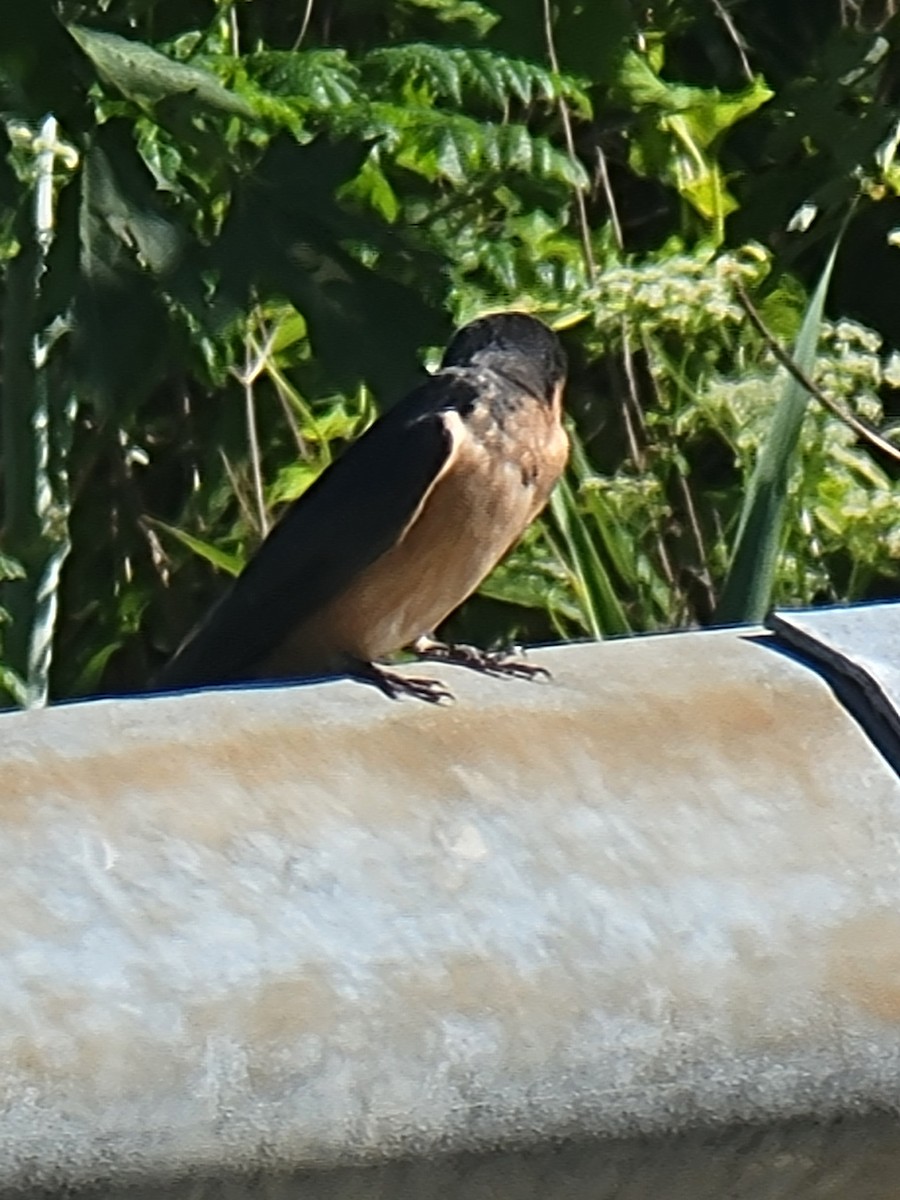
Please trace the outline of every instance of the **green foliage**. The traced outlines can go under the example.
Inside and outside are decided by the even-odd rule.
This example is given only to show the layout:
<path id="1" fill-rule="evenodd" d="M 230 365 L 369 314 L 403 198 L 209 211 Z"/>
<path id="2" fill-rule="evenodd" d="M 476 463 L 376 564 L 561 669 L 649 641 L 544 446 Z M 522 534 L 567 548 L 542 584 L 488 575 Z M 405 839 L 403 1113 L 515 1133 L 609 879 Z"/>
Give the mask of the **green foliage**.
<path id="1" fill-rule="evenodd" d="M 724 219 L 738 208 L 738 202 L 727 190 L 724 170 L 715 151 L 725 133 L 772 98 L 774 92 L 757 76 L 740 92 L 724 96 L 717 88 L 705 89 L 666 82 L 657 71 L 662 65 L 660 54 L 642 55 L 632 51 L 623 55 L 617 82 L 617 90 L 622 101 L 638 113 L 638 136 L 632 141 L 629 161 L 633 171 L 660 179 L 674 187 L 678 193 L 712 228 L 718 242 L 724 235 Z M 654 58 L 659 64 L 654 71 Z"/>
<path id="2" fill-rule="evenodd" d="M 619 602 L 624 600 L 627 630 L 664 629 L 697 619 L 746 620 L 758 619 L 772 603 L 807 604 L 866 596 L 866 588 L 899 578 L 900 509 L 895 478 L 858 443 L 855 433 L 822 406 L 794 394 L 795 384 L 748 325 L 734 292 L 737 285 L 761 287 L 771 264 L 757 246 L 736 254 L 667 255 L 663 262 L 610 271 L 599 280 L 596 310 L 585 314 L 580 337 L 597 354 L 628 351 L 637 354 L 653 404 L 645 410 L 645 468 L 636 471 L 633 456 L 619 452 L 615 466 L 599 471 L 590 464 L 604 458 L 611 431 L 607 425 L 584 449 L 575 446 L 569 487 L 556 498 L 589 529 L 589 548 L 569 548 L 570 589 L 581 605 L 576 627 L 582 633 L 625 631 L 616 609 L 585 597 L 584 574 L 598 577 L 597 595 L 611 577 Z M 798 345 L 798 358 L 827 396 L 876 427 L 883 421 L 882 395 L 899 383 L 896 354 L 881 353 L 881 337 L 852 322 L 824 323 L 815 308 Z M 798 329 L 805 302 L 789 282 L 769 294 L 767 308 Z M 761 504 L 783 489 L 781 515 Z M 735 546 L 748 559 L 728 573 Z M 792 411 L 779 413 L 786 388 L 791 388 Z M 818 352 L 810 334 L 816 320 L 822 325 Z M 754 482 L 761 471 L 768 484 Z M 729 588 L 716 603 L 727 578 Z"/>
<path id="3" fill-rule="evenodd" d="M 896 74 L 900 21 L 876 3 L 851 24 L 836 10 L 812 20 L 807 0 L 746 0 L 727 22 L 700 0 L 638 9 L 622 0 L 554 4 L 549 44 L 543 9 L 501 0 L 397 0 L 332 7 L 156 0 L 10 0 L 0 50 L 0 266 L 3 296 L 2 551 L 22 569 L 0 566 L 3 646 L 0 686 L 16 704 L 104 687 L 137 687 L 191 626 L 228 574 L 237 571 L 281 510 L 435 357 L 454 323 L 495 307 L 525 306 L 561 327 L 572 358 L 573 464 L 547 515 L 457 617 L 450 631 L 496 644 L 515 638 L 622 633 L 711 620 L 715 611 L 759 614 L 766 604 L 897 594 L 900 554 L 895 471 L 815 402 L 803 403 L 796 452 L 775 465 L 784 518 L 746 516 L 778 435 L 782 372 L 735 302 L 736 280 L 751 292 L 777 338 L 791 343 L 850 202 L 859 198 L 834 274 L 829 310 L 865 323 L 825 322 L 813 365 L 823 389 L 874 423 L 897 417 L 897 258 Z M 721 596 L 731 560 L 748 564 L 745 576 Z M 46 112 L 61 122 L 52 146 L 39 133 Z"/>

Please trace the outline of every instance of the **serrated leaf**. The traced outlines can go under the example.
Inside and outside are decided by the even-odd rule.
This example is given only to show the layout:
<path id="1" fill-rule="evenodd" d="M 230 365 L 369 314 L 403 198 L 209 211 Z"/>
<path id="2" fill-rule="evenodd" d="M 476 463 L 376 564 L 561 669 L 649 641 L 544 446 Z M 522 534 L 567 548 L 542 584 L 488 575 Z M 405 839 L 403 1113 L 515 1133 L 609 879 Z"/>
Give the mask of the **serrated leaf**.
<path id="1" fill-rule="evenodd" d="M 519 290 L 516 266 L 515 252 L 512 245 L 507 242 L 500 242 L 491 246 L 485 264 L 492 272 L 500 284 L 508 294 L 514 294 Z"/>
<path id="2" fill-rule="evenodd" d="M 247 71 L 257 84 L 274 94 L 296 98 L 306 105 L 311 104 L 322 110 L 347 107 L 359 101 L 359 70 L 349 59 L 345 50 L 316 48 L 308 51 L 279 51 L 267 50 L 248 55 L 245 60 Z"/>
<path id="3" fill-rule="evenodd" d="M 489 51 L 475 50 L 470 53 L 468 60 L 467 79 L 479 94 L 497 107 L 502 110 L 508 102 L 507 93 L 501 73 L 496 68 L 496 56 Z"/>
<path id="4" fill-rule="evenodd" d="M 532 97 L 531 78 L 527 65 L 522 61 L 511 59 L 499 59 L 497 65 L 498 70 L 505 83 L 507 91 L 518 98 L 524 105 L 530 103 Z"/>
<path id="5" fill-rule="evenodd" d="M 527 172 L 532 168 L 533 160 L 533 141 L 525 127 L 518 125 L 506 125 L 498 128 L 496 132 L 497 141 L 500 148 L 503 164 L 506 168 L 513 168 Z"/>
<path id="6" fill-rule="evenodd" d="M 391 225 L 397 220 L 400 210 L 400 202 L 379 164 L 370 157 L 364 164 L 357 176 L 342 193 L 353 195 L 367 203 Z"/>
<path id="7" fill-rule="evenodd" d="M 474 140 L 470 138 L 467 146 L 459 130 L 455 128 L 449 128 L 444 134 L 440 140 L 437 150 L 437 165 L 443 177 L 458 185 L 462 185 L 466 180 L 466 172 L 463 157 L 473 157 L 471 151 L 474 145 Z"/>
<path id="8" fill-rule="evenodd" d="M 590 99 L 580 82 L 571 77 L 554 73 L 541 66 L 482 48 L 469 49 L 437 46 L 430 43 L 408 43 L 370 51 L 362 62 L 364 70 L 376 72 L 401 89 L 401 99 L 425 106 L 433 99 L 445 99 L 461 107 L 465 92 L 487 102 L 505 115 L 511 104 L 532 105 L 537 99 L 549 104 L 565 99 L 574 113 L 587 117 L 591 111 Z M 416 96 L 415 85 L 423 85 L 429 95 Z"/>

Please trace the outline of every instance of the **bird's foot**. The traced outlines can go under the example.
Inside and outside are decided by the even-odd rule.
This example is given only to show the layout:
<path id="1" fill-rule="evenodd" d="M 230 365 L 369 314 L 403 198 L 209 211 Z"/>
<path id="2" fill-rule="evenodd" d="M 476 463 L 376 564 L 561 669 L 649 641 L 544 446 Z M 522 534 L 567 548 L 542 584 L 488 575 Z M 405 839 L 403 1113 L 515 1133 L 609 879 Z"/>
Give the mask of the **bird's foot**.
<path id="1" fill-rule="evenodd" d="M 540 678 L 551 679 L 551 673 L 545 668 L 528 663 L 506 651 L 485 651 L 467 644 L 446 644 L 424 636 L 413 645 L 413 652 L 423 661 L 437 661 L 464 666 L 492 676 L 507 676 L 515 678 L 535 680 Z"/>
<path id="2" fill-rule="evenodd" d="M 406 696 L 432 703 L 453 702 L 455 698 L 452 692 L 438 680 L 405 675 L 385 669 L 373 663 L 363 663 L 354 669 L 353 676 L 375 685 L 387 696 L 392 699 L 399 699 Z"/>

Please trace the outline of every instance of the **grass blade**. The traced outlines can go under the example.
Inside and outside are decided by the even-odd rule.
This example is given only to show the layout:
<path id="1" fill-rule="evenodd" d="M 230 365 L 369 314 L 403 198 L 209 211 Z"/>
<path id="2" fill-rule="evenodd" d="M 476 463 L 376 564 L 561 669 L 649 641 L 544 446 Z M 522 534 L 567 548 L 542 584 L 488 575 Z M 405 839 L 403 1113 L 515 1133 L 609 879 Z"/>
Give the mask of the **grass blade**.
<path id="1" fill-rule="evenodd" d="M 716 624 L 755 623 L 763 620 L 770 605 L 784 520 L 786 495 L 809 395 L 799 382 L 789 375 L 751 477 L 742 509 L 731 564 L 715 615 Z M 822 323 L 824 304 L 840 241 L 838 236 L 809 304 L 794 349 L 794 359 L 805 374 L 812 375 Z"/>
<path id="2" fill-rule="evenodd" d="M 575 593 L 587 630 L 593 638 L 600 639 L 604 636 L 631 632 L 627 618 L 615 591 L 609 574 L 579 511 L 574 492 L 567 478 L 563 477 L 554 491 L 549 508 L 552 521 L 565 549 L 564 565 L 571 576 Z"/>

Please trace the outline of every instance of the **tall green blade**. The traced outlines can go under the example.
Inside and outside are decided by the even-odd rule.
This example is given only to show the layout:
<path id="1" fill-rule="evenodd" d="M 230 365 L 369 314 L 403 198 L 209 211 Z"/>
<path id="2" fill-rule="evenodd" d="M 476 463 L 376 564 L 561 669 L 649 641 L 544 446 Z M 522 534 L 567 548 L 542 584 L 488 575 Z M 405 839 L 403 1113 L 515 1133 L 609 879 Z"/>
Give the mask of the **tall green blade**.
<path id="1" fill-rule="evenodd" d="M 618 599 L 611 579 L 585 521 L 579 511 L 574 492 L 568 479 L 564 476 L 559 482 L 551 498 L 549 511 L 566 551 L 566 565 L 571 574 L 578 603 L 581 608 L 585 624 L 591 636 L 598 640 L 608 635 L 617 635 L 631 632 L 626 615 Z"/>
<path id="2" fill-rule="evenodd" d="M 786 497 L 801 428 L 809 398 L 807 390 L 790 375 L 774 412 L 772 422 L 751 477 L 742 509 L 732 560 L 715 616 L 716 624 L 757 623 L 763 620 L 770 605 L 784 519 Z M 808 306 L 794 350 L 794 360 L 807 376 L 812 375 L 822 323 L 824 304 L 840 241 L 838 237 Z"/>

